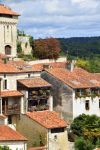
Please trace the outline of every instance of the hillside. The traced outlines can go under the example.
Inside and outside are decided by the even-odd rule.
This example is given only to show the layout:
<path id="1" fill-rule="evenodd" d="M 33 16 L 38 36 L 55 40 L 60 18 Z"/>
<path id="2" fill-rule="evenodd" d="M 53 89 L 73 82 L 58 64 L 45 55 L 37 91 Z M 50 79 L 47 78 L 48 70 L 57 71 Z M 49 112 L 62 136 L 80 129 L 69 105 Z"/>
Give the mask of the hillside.
<path id="1" fill-rule="evenodd" d="M 89 57 L 93 57 L 94 55 L 98 55 L 96 56 L 100 55 L 100 37 L 77 37 L 75 38 L 61 38 L 57 39 L 60 41 L 62 51 L 67 54 L 67 52 L 72 56 L 80 57 L 84 58 Z"/>

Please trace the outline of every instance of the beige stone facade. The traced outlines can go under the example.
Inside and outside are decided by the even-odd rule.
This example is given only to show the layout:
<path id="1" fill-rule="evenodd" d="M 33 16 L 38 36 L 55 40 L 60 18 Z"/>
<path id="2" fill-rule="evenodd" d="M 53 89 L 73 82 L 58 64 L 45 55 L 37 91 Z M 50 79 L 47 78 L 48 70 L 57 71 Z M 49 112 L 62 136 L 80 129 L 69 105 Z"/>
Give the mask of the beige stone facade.
<path id="1" fill-rule="evenodd" d="M 68 141 L 67 132 L 66 128 L 64 128 L 64 132 L 53 133 L 52 134 L 51 129 L 47 129 L 44 127 L 40 125 L 40 124 L 26 116 L 27 115 L 21 115 L 20 120 L 17 125 L 17 130 L 25 136 L 27 137 L 28 141 L 28 147 L 37 146 L 34 144 L 38 144 L 39 140 L 39 135 L 41 135 L 43 140 L 44 137 L 44 142 L 46 145 L 47 150 L 68 150 Z"/>
<path id="2" fill-rule="evenodd" d="M 16 57 L 17 53 L 17 52 L 16 48 L 17 49 L 16 45 L 18 44 L 16 44 L 17 38 L 17 30 L 18 16 L 8 15 L 10 14 L 5 14 L 1 15 L 0 13 L 0 53 L 8 55 L 10 57 Z"/>

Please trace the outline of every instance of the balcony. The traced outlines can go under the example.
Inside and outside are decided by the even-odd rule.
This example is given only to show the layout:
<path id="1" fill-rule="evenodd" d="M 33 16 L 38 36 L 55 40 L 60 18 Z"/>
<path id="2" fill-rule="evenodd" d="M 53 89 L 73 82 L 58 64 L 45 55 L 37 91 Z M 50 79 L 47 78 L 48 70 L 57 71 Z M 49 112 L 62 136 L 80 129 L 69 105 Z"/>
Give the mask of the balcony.
<path id="1" fill-rule="evenodd" d="M 47 105 L 39 105 L 35 106 L 30 106 L 28 109 L 28 111 L 33 112 L 34 111 L 38 111 L 49 110 L 49 106 Z"/>
<path id="2" fill-rule="evenodd" d="M 92 90 L 88 89 L 84 89 L 77 92 L 77 90 L 75 93 L 75 97 L 78 98 L 84 98 L 88 97 L 95 98 L 97 95 L 99 97 L 100 95 L 100 91 L 99 90 L 95 90 L 91 89 Z"/>
<path id="3" fill-rule="evenodd" d="M 2 107 L 3 111 L 2 112 L 6 115 L 16 114 L 20 114 L 20 105 L 18 104 L 15 104 L 11 105 L 6 105 Z"/>

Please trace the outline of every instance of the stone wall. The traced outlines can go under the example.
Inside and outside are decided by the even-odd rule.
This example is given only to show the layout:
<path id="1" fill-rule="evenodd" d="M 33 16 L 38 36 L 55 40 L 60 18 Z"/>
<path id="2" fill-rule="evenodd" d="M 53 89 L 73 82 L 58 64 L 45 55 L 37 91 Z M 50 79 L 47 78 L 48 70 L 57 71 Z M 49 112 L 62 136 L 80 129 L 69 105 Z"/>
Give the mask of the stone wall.
<path id="1" fill-rule="evenodd" d="M 73 117 L 73 102 L 72 104 L 73 100 L 73 90 L 65 84 L 48 73 L 44 71 L 44 73 L 43 71 L 41 75 L 42 77 L 42 78 L 49 82 L 49 83 L 53 85 L 52 88 L 52 92 L 54 103 L 53 101 L 54 105 L 54 110 L 60 112 L 60 113 L 65 120 L 72 119 Z"/>
<path id="2" fill-rule="evenodd" d="M 18 122 L 16 127 L 19 132 L 26 137 L 27 137 L 28 141 L 28 148 L 31 147 L 35 146 L 35 145 L 39 144 L 39 135 L 42 135 L 43 138 L 47 136 L 45 136 L 47 132 L 47 130 L 46 129 L 31 119 L 25 115 L 21 115 L 20 118 L 19 122 Z M 45 139 L 46 141 L 46 138 Z"/>

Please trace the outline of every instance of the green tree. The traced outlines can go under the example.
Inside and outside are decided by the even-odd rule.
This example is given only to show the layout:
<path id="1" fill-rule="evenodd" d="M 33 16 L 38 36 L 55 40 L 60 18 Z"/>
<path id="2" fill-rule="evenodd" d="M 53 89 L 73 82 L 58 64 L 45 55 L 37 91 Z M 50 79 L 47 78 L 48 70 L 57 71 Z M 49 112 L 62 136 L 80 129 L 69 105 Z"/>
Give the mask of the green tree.
<path id="1" fill-rule="evenodd" d="M 78 137 L 75 142 L 75 150 L 93 150 L 95 147 L 95 145 L 93 145 L 92 141 L 87 139 L 85 139 L 82 137 Z"/>
<path id="2" fill-rule="evenodd" d="M 81 115 L 80 115 L 76 118 L 74 120 L 71 125 L 71 129 L 74 134 L 78 137 L 82 137 L 85 139 L 83 140 L 87 140 L 85 142 L 88 140 L 92 141 L 92 145 L 95 145 L 96 146 L 100 144 L 100 121 L 100 117 L 99 117 L 95 115 L 91 115 L 91 116 L 83 114 Z M 97 144 L 98 142 L 99 144 Z"/>
<path id="3" fill-rule="evenodd" d="M 17 45 L 17 53 L 19 54 L 23 53 L 22 52 L 21 42 L 18 42 Z"/>
<path id="4" fill-rule="evenodd" d="M 10 150 L 8 146 L 0 146 L 0 150 Z"/>

